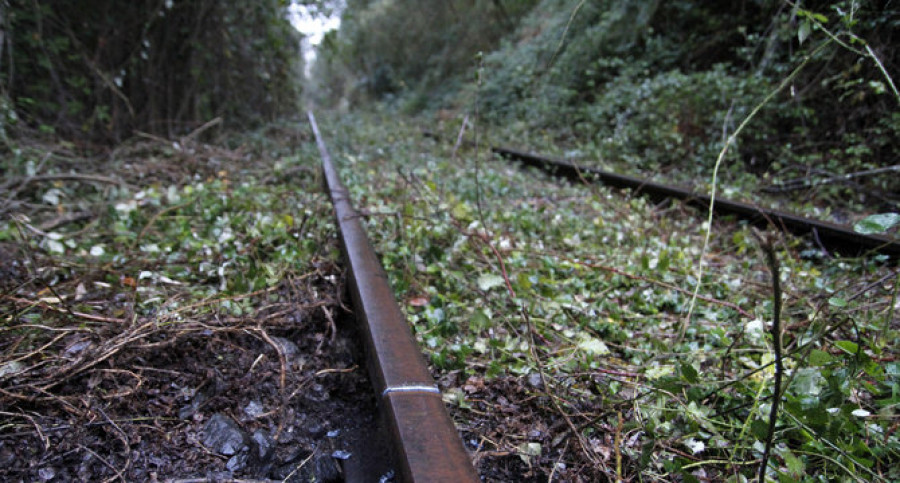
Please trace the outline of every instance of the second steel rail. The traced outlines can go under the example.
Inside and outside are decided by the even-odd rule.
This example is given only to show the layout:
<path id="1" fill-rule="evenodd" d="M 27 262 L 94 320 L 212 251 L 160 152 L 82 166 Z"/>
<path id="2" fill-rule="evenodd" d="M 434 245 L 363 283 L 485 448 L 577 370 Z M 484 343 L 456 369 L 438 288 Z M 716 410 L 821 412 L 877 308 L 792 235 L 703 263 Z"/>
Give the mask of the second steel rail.
<path id="1" fill-rule="evenodd" d="M 780 211 L 767 209 L 745 203 L 720 198 L 716 198 L 714 203 L 709 195 L 697 193 L 688 189 L 666 185 L 639 178 L 604 171 L 594 168 L 580 166 L 568 161 L 551 158 L 506 147 L 493 147 L 491 151 L 505 158 L 516 160 L 526 165 L 537 167 L 557 175 L 576 180 L 594 179 L 612 187 L 628 188 L 655 198 L 671 198 L 681 200 L 690 205 L 707 210 L 712 202 L 716 214 L 735 215 L 755 225 L 770 225 L 800 235 L 812 234 L 821 244 L 844 253 L 853 255 L 871 251 L 888 255 L 895 259 L 900 257 L 900 242 L 886 236 L 857 233 L 847 227 Z"/>

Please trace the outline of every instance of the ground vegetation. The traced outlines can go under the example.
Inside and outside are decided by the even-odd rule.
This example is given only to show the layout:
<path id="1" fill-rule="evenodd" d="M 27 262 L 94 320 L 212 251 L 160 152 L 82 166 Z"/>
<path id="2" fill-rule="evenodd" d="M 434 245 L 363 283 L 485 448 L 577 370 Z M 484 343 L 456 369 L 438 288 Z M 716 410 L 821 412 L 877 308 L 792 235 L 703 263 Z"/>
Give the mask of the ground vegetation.
<path id="1" fill-rule="evenodd" d="M 805 256 L 816 244 L 775 233 L 764 235 L 735 220 L 714 220 L 698 299 L 692 299 L 706 226 L 704 214 L 680 205 L 655 204 L 639 196 L 589 184 L 561 182 L 537 171 L 523 170 L 469 146 L 423 138 L 416 123 L 398 123 L 389 109 L 372 115 L 325 121 L 342 174 L 363 216 L 392 283 L 439 381 L 478 469 L 490 481 L 751 481 L 758 474 L 767 442 L 773 446 L 764 473 L 772 481 L 890 481 L 897 478 L 897 360 L 893 340 L 898 330 L 895 268 L 882 257 L 838 258 Z M 884 230 L 898 219 L 869 220 L 874 231 Z M 774 432 L 769 427 L 775 398 L 780 400 Z"/>
<path id="2" fill-rule="evenodd" d="M 274 125 L 211 143 L 141 136 L 119 146 L 110 156 L 84 158 L 63 145 L 31 144 L 22 147 L 22 159 L 41 158 L 36 173 L 29 175 L 24 162 L 4 182 L 0 244 L 0 479 L 7 481 L 218 481 L 223 480 L 340 481 L 342 461 L 378 439 L 374 395 L 365 373 L 355 326 L 344 307 L 341 270 L 330 204 L 319 188 L 314 145 L 295 123 Z"/>

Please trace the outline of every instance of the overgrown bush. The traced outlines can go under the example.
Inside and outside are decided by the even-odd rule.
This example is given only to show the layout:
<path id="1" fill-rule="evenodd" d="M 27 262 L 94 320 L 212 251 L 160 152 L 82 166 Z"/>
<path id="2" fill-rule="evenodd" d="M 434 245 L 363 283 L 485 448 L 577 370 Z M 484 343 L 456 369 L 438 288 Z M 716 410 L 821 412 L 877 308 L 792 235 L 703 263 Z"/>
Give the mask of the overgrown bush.
<path id="1" fill-rule="evenodd" d="M 726 168 L 789 177 L 818 172 L 823 176 L 859 171 L 896 163 L 900 134 L 896 111 L 898 100 L 892 93 L 888 77 L 896 72 L 896 26 L 900 25 L 900 11 L 887 2 L 809 2 L 801 5 L 779 1 L 716 3 L 688 1 L 662 2 L 588 2 L 544 0 L 521 22 L 515 35 L 486 57 L 483 84 L 477 87 L 485 120 L 506 126 L 509 135 L 526 144 L 535 131 L 552 131 L 561 139 L 608 160 L 622 161 L 637 169 L 654 169 L 665 165 L 683 168 L 686 175 L 708 175 L 726 136 L 798 67 L 788 86 L 768 101 L 738 139 Z M 883 195 L 899 188 L 898 182 L 879 177 L 865 180 L 865 186 Z"/>
<path id="2" fill-rule="evenodd" d="M 710 70 L 686 74 L 676 70 L 662 73 L 649 78 L 617 77 L 596 101 L 583 107 L 578 133 L 593 141 L 605 158 L 621 160 L 644 169 L 656 169 L 662 165 L 687 164 L 695 158 L 706 173 L 710 169 L 728 133 L 733 132 L 736 126 L 765 95 L 771 87 L 765 78 L 729 74 L 725 65 L 719 65 Z M 772 126 L 761 121 L 754 123 L 749 141 L 764 142 L 772 133 Z"/>
<path id="3" fill-rule="evenodd" d="M 320 50 L 321 68 L 317 66 L 317 76 L 325 97 L 333 101 L 345 96 L 353 98 L 369 97 L 378 99 L 403 93 L 424 92 L 430 94 L 450 91 L 454 86 L 452 78 L 467 78 L 476 63 L 474 57 L 479 52 L 492 50 L 504 35 L 513 29 L 519 18 L 533 7 L 535 0 L 521 1 L 497 0 L 457 0 L 445 2 L 429 2 L 426 7 L 416 0 L 351 0 L 344 11 L 340 31 L 326 40 Z M 342 84 L 343 90 L 337 91 L 331 86 L 336 83 Z"/>

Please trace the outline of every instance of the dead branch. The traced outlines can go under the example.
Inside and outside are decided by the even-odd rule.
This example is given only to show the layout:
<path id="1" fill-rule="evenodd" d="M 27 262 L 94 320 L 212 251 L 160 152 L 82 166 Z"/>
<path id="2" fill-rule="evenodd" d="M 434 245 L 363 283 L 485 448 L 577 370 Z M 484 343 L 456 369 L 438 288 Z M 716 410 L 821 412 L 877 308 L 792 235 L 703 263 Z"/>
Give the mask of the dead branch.
<path id="1" fill-rule="evenodd" d="M 117 179 L 97 174 L 63 173 L 58 174 L 52 174 L 38 175 L 27 177 L 14 178 L 9 180 L 4 183 L 0 190 L 5 190 L 15 186 L 23 187 L 33 182 L 56 181 L 73 181 L 92 182 L 122 186 L 127 184 L 124 181 Z"/>
<path id="2" fill-rule="evenodd" d="M 775 368 L 773 394 L 764 451 L 759 468 L 759 481 L 764 483 L 770 454 L 774 440 L 778 413 L 781 400 L 782 380 L 784 371 L 782 349 L 782 334 L 781 321 L 782 299 L 779 264 L 774 245 L 774 237 L 764 238 L 755 232 L 766 257 L 766 261 L 772 276 L 773 306 L 773 322 L 771 330 L 773 342 Z"/>
<path id="3" fill-rule="evenodd" d="M 205 123 L 190 133 L 180 139 L 180 144 L 184 145 L 194 140 L 198 136 L 207 130 L 223 122 L 223 118 L 221 116 L 213 119 Z"/>
<path id="4" fill-rule="evenodd" d="M 127 323 L 127 319 L 116 318 L 84 313 L 83 312 L 71 311 L 67 309 L 54 306 L 46 302 L 39 300 L 35 301 L 3 294 L 0 298 L 9 300 L 23 307 L 38 307 L 42 309 L 60 313 L 70 314 L 79 318 L 96 322 L 112 323 L 123 324 Z"/>

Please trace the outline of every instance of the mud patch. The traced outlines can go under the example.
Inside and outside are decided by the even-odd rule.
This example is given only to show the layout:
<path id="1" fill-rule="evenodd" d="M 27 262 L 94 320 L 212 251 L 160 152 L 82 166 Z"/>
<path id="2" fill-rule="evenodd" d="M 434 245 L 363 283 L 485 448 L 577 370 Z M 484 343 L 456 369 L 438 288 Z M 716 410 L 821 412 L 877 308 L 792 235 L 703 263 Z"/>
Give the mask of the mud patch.
<path id="1" fill-rule="evenodd" d="M 590 459 L 581 446 L 582 442 L 574 434 L 569 422 L 575 420 L 579 431 L 591 426 L 599 430 L 592 438 L 583 440 L 587 444 L 612 445 L 613 430 L 604 426 L 599 417 L 605 413 L 599 403 L 583 398 L 572 398 L 564 409 L 577 415 L 561 414 L 544 390 L 538 374 L 534 373 L 521 377 L 510 376 L 491 378 L 475 375 L 461 380 L 461 372 L 450 372 L 439 379 L 443 390 L 449 395 L 450 411 L 460 430 L 466 448 L 472 453 L 475 466 L 484 482 L 534 482 L 561 481 L 582 482 L 615 480 L 614 476 L 603 472 L 613 455 L 599 455 L 605 459 L 597 464 Z M 567 396 L 562 390 L 556 397 Z"/>
<path id="2" fill-rule="evenodd" d="M 14 375 L 6 381 L 2 397 L 4 425 L 0 431 L 0 479 L 7 481 L 97 481 L 117 479 L 128 481 L 253 479 L 274 479 L 290 481 L 343 481 L 345 465 L 359 459 L 358 435 L 378 433 L 374 394 L 365 373 L 353 320 L 345 317 L 333 324 L 325 317 L 300 317 L 300 323 L 266 328 L 265 321 L 243 321 L 227 327 L 215 326 L 178 335 L 161 333 L 153 335 L 154 343 L 125 350 L 59 386 L 46 388 L 45 396 L 16 397 Z M 383 464 L 379 470 L 388 473 L 390 468 Z"/>

